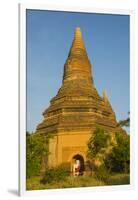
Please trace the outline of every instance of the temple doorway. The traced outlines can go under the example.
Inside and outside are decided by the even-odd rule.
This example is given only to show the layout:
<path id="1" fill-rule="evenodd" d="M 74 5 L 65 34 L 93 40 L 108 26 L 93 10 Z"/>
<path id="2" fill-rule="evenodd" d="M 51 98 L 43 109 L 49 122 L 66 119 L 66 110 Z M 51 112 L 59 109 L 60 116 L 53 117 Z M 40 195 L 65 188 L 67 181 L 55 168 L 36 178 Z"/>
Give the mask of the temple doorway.
<path id="1" fill-rule="evenodd" d="M 72 161 L 72 170 L 73 176 L 82 176 L 84 173 L 85 169 L 84 160 L 83 156 L 82 156 L 78 154 L 77 154 L 73 156 Z"/>

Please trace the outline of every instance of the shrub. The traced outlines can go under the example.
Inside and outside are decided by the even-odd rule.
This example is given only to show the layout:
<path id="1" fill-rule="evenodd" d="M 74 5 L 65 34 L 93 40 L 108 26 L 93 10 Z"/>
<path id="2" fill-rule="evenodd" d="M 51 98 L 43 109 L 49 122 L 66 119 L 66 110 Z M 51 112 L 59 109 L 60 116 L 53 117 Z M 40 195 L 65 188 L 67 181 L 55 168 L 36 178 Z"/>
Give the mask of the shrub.
<path id="1" fill-rule="evenodd" d="M 56 167 L 47 168 L 44 176 L 41 180 L 41 183 L 46 184 L 46 183 L 50 183 L 54 182 L 63 181 L 65 180 L 68 175 L 69 177 L 70 172 L 69 167 L 68 165 L 67 165 L 64 164 L 60 165 Z"/>
<path id="2" fill-rule="evenodd" d="M 70 163 L 66 162 L 61 164 L 57 167 L 61 168 L 65 168 L 64 169 L 68 174 L 70 174 L 71 167 Z"/>
<path id="3" fill-rule="evenodd" d="M 100 181 L 102 181 L 107 182 L 109 177 L 109 173 L 107 169 L 104 164 L 100 166 L 95 169 L 95 175 L 94 173 L 95 178 L 99 180 Z"/>

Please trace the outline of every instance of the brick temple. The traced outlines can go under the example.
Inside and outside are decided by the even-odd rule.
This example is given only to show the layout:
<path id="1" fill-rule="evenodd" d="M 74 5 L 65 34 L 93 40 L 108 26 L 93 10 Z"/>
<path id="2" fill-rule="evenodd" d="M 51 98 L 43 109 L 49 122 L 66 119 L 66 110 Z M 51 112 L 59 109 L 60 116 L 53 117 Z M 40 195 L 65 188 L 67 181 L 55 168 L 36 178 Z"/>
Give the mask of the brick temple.
<path id="1" fill-rule="evenodd" d="M 58 165 L 62 163 L 71 163 L 73 159 L 78 159 L 83 160 L 84 163 L 87 159 L 87 143 L 90 137 L 92 132 L 97 128 L 95 127 L 100 127 L 111 134 L 120 131 L 124 131 L 119 127 L 117 125 L 116 117 L 108 98 L 106 92 L 104 91 L 102 96 L 99 95 L 95 87 L 94 83 L 92 70 L 92 66 L 88 57 L 80 28 L 77 27 L 74 34 L 74 38 L 66 61 L 64 67 L 64 72 L 63 76 L 62 85 L 58 92 L 56 96 L 52 98 L 50 102 L 50 106 L 43 112 L 44 120 L 37 127 L 37 132 L 45 134 L 52 134 L 53 136 L 50 140 L 49 144 L 49 148 L 50 154 L 48 158 L 48 166 L 54 166 Z M 103 80 L 98 80 L 101 81 L 101 85 Z"/>

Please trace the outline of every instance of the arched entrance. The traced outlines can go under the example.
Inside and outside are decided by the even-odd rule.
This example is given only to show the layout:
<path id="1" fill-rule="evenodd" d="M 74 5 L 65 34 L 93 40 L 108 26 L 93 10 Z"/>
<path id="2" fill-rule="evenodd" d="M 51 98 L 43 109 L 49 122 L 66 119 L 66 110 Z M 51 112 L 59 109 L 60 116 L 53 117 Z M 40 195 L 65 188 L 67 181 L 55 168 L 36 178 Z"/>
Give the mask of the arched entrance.
<path id="1" fill-rule="evenodd" d="M 77 154 L 73 156 L 72 161 L 73 165 L 78 164 L 79 166 L 79 171 L 78 175 L 83 175 L 83 174 L 85 170 L 84 160 L 83 156 L 79 155 L 81 154 Z"/>

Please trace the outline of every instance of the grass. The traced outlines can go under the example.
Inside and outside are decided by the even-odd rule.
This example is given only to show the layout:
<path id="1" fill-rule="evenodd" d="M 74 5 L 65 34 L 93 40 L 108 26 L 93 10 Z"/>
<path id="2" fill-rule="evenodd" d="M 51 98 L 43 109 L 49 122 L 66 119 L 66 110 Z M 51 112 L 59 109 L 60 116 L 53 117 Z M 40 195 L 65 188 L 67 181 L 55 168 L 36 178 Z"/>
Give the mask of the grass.
<path id="1" fill-rule="evenodd" d="M 110 176 L 108 180 L 107 181 L 107 185 L 123 185 L 130 184 L 130 175 L 128 174 L 116 174 L 111 176 Z"/>
<path id="2" fill-rule="evenodd" d="M 100 186 L 111 185 L 120 185 L 129 184 L 130 180 L 129 179 L 129 174 L 114 174 L 116 175 L 111 175 L 106 182 L 100 181 L 95 178 L 91 176 L 87 176 L 73 177 L 67 177 L 65 181 L 53 182 L 54 183 L 44 184 L 40 183 L 40 179 L 42 178 L 38 177 L 38 176 L 27 179 L 27 183 L 26 181 L 27 186 L 27 190 L 33 190 L 48 189 L 67 188 L 84 187 Z"/>
<path id="3" fill-rule="evenodd" d="M 92 177 L 66 177 L 68 178 L 64 181 L 55 182 L 47 184 L 44 184 L 40 183 L 40 177 L 33 177 L 27 180 L 27 190 L 34 190 L 45 189 L 49 189 L 66 188 L 82 187 L 95 186 L 100 186 L 104 185 L 104 183 L 95 179 Z"/>

